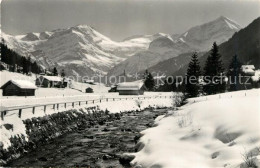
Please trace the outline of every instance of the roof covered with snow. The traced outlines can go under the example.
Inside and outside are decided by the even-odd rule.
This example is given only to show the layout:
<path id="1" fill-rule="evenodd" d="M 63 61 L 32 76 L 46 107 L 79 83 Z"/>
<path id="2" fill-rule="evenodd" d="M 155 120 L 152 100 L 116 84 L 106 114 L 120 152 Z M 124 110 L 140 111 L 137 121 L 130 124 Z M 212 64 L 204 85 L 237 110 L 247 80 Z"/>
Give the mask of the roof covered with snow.
<path id="1" fill-rule="evenodd" d="M 137 81 L 131 82 L 126 82 L 120 83 L 118 84 L 117 89 L 117 90 L 121 91 L 119 90 L 140 90 L 144 84 L 145 83 L 141 80 Z"/>
<path id="2" fill-rule="evenodd" d="M 241 68 L 244 73 L 254 73 L 255 69 L 255 66 L 253 65 L 242 65 Z"/>
<path id="3" fill-rule="evenodd" d="M 12 83 L 20 88 L 25 89 L 35 89 L 38 87 L 36 86 L 35 85 L 35 84 L 27 80 L 11 80 L 9 81 L 1 87 L 1 89 L 3 88 L 10 83 Z"/>
<path id="4" fill-rule="evenodd" d="M 62 81 L 63 79 L 61 77 L 55 76 L 41 76 L 44 78 L 50 81 Z"/>
<path id="5" fill-rule="evenodd" d="M 256 82 L 260 81 L 260 70 L 256 70 L 255 73 L 255 75 L 251 77 L 254 82 Z"/>

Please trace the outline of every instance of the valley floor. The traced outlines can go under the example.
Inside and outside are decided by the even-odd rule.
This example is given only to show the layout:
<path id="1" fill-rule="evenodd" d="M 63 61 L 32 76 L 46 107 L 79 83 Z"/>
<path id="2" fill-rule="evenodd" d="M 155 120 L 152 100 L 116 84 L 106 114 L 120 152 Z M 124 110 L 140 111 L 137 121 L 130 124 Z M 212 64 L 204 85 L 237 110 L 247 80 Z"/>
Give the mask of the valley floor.
<path id="1" fill-rule="evenodd" d="M 205 97 L 190 99 L 188 103 L 177 110 L 171 111 L 165 116 L 159 116 L 156 120 L 157 126 L 143 131 L 144 136 L 139 140 L 145 145 L 143 149 L 134 154 L 136 158 L 131 162 L 136 165 L 140 164 L 144 167 L 150 167 L 171 168 L 175 167 L 182 168 L 200 168 L 221 167 L 238 168 L 253 167 L 253 165 L 260 166 L 260 129 L 259 125 L 260 121 L 260 89 L 253 89 L 253 90 L 233 92 Z"/>

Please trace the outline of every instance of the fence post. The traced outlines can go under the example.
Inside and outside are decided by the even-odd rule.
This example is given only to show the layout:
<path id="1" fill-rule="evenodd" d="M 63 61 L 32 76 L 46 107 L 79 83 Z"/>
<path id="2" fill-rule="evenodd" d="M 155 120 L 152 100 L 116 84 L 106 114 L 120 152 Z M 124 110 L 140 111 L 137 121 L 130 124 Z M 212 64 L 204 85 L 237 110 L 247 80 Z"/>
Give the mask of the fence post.
<path id="1" fill-rule="evenodd" d="M 21 118 L 22 113 L 22 109 L 19 109 L 18 117 Z"/>
<path id="2" fill-rule="evenodd" d="M 46 113 L 46 105 L 44 105 L 44 113 Z"/>
<path id="3" fill-rule="evenodd" d="M 5 111 L 2 111 L 1 114 L 1 119 L 4 120 L 4 115 Z"/>
<path id="4" fill-rule="evenodd" d="M 65 109 L 66 107 L 66 102 L 64 105 Z"/>
<path id="5" fill-rule="evenodd" d="M 89 104 L 87 102 L 86 100 L 86 104 Z"/>
<path id="6" fill-rule="evenodd" d="M 93 103 L 94 105 L 94 101 L 93 99 Z"/>
<path id="7" fill-rule="evenodd" d="M 59 110 L 59 104 L 57 104 L 57 110 Z"/>
<path id="8" fill-rule="evenodd" d="M 79 106 L 81 106 L 81 102 L 79 100 Z"/>
<path id="9" fill-rule="evenodd" d="M 74 109 L 74 102 L 72 102 L 72 106 Z"/>
<path id="10" fill-rule="evenodd" d="M 53 104 L 53 108 L 55 111 L 55 104 Z"/>
<path id="11" fill-rule="evenodd" d="M 101 100 L 100 98 L 100 102 L 101 104 Z"/>
<path id="12" fill-rule="evenodd" d="M 32 113 L 35 114 L 35 107 L 32 108 Z"/>

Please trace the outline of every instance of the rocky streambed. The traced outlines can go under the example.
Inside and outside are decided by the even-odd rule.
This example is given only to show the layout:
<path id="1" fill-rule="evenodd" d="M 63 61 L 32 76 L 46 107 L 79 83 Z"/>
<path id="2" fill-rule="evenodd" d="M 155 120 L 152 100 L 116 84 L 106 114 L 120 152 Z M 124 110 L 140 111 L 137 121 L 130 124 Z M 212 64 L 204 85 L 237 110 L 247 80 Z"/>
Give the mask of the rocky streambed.
<path id="1" fill-rule="evenodd" d="M 114 167 L 118 168 L 123 167 L 131 167 L 123 157 L 122 159 L 122 154 L 126 152 L 136 152 L 138 139 L 141 137 L 140 132 L 143 130 L 153 126 L 154 119 L 158 116 L 166 113 L 166 109 L 147 109 L 140 112 L 128 112 L 119 114 L 113 119 L 96 122 L 97 123 L 85 126 L 81 126 L 71 132 L 69 132 L 55 138 L 51 139 L 47 142 L 39 145 L 34 149 L 25 153 L 19 158 L 9 162 L 4 166 L 33 166 L 50 167 L 54 166 L 67 167 L 72 167 L 76 166 L 85 167 Z"/>

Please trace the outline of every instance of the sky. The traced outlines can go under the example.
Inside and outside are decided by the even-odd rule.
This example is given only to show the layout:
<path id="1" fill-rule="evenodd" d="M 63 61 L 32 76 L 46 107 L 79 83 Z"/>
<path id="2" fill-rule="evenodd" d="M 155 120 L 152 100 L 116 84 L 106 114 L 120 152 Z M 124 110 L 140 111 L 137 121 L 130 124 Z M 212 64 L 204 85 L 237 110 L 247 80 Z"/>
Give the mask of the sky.
<path id="1" fill-rule="evenodd" d="M 1 7 L 1 25 L 2 31 L 9 34 L 16 35 L 32 32 L 39 32 L 61 28 L 65 28 L 81 24 L 86 24 L 95 28 L 96 30 L 114 40 L 119 41 L 134 35 L 153 34 L 160 32 L 170 34 L 183 33 L 193 26 L 202 24 L 215 19 L 221 16 L 225 16 L 235 21 L 244 27 L 260 16 L 260 0 L 2 0 Z"/>

